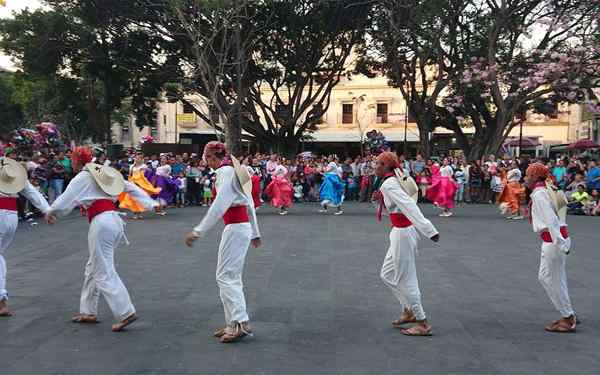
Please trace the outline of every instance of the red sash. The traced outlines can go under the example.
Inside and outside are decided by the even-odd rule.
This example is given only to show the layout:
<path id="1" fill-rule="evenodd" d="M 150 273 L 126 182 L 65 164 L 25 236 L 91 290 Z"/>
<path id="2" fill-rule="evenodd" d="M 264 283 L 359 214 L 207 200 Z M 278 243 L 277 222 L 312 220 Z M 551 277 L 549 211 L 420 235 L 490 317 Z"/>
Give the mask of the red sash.
<path id="1" fill-rule="evenodd" d="M 7 197 L 4 197 L 0 198 L 0 209 L 13 211 L 17 211 L 17 199 L 15 198 Z"/>
<path id="2" fill-rule="evenodd" d="M 404 214 L 400 213 L 391 213 L 390 215 L 390 219 L 393 227 L 400 228 L 404 228 L 408 227 L 412 225 L 412 223 Z"/>
<path id="3" fill-rule="evenodd" d="M 232 206 L 227 210 L 223 216 L 223 220 L 226 225 L 232 224 L 245 223 L 249 222 L 249 218 L 247 210 L 247 206 Z"/>
<path id="4" fill-rule="evenodd" d="M 113 201 L 108 199 L 102 199 L 100 200 L 96 200 L 87 210 L 88 223 L 91 223 L 94 218 L 100 214 L 104 212 L 111 211 L 116 211 L 116 207 Z"/>
<path id="5" fill-rule="evenodd" d="M 553 243 L 552 238 L 549 231 L 548 230 L 544 230 L 540 235 L 542 240 L 547 243 Z M 569 239 L 568 227 L 566 226 L 561 226 L 560 228 L 560 232 L 563 238 L 567 239 L 568 237 Z"/>

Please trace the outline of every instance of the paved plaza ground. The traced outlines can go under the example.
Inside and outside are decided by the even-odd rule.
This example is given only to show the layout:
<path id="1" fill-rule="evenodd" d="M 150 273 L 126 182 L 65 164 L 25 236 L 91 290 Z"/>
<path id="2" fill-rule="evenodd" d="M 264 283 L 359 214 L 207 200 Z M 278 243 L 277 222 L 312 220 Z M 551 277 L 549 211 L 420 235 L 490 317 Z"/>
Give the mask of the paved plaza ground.
<path id="1" fill-rule="evenodd" d="M 296 206 L 287 217 L 281 217 L 269 208 L 258 212 L 265 246 L 249 252 L 245 274 L 247 300 L 256 336 L 236 345 L 221 345 L 210 334 L 223 324 L 223 314 L 214 278 L 219 227 L 191 251 L 184 246 L 181 237 L 199 221 L 205 209 L 199 208 L 174 210 L 166 218 L 151 216 L 145 221 L 128 223 L 127 234 L 131 245 L 117 251 L 118 269 L 130 291 L 141 319 L 126 332 L 118 334 L 109 331 L 112 320 L 105 303 L 101 301 L 101 325 L 85 326 L 68 323 L 72 313 L 76 314 L 86 254 L 87 221 L 72 215 L 54 228 L 21 226 L 7 254 L 13 318 L 0 320 L 0 375 L 85 374 L 342 374 L 464 374 L 557 375 L 598 374 L 600 370 L 600 219 L 583 217 L 569 217 L 575 251 L 567 259 L 572 300 L 583 322 L 577 334 L 563 335 L 544 333 L 543 325 L 557 316 L 537 280 L 539 242 L 526 222 L 504 221 L 492 206 L 468 206 L 457 210 L 455 218 L 438 218 L 430 204 L 422 208 L 442 232 L 440 244 L 422 240 L 418 263 L 424 306 L 435 329 L 433 338 L 408 338 L 389 325 L 399 314 L 398 304 L 379 279 L 379 270 L 387 248 L 388 226 L 376 223 L 371 205 L 349 203 L 343 216 L 317 215 L 315 205 Z"/>

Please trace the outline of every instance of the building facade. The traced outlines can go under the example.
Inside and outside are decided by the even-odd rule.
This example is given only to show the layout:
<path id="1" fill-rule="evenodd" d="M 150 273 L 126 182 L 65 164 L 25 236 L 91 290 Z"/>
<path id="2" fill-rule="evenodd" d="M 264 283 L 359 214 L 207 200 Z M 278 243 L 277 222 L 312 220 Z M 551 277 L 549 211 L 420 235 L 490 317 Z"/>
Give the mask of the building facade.
<path id="1" fill-rule="evenodd" d="M 398 89 L 389 86 L 386 77 L 369 78 L 358 74 L 349 78 L 344 78 L 332 91 L 330 105 L 316 131 L 312 133 L 310 141 L 303 142 L 301 150 L 311 150 L 348 155 L 360 153 L 360 141 L 365 139 L 365 134 L 374 129 L 382 132 L 388 141 L 392 142 L 399 151 L 405 148 L 405 141 L 409 154 L 413 155 L 418 151 L 419 131 L 413 118 L 407 109 L 406 103 Z M 180 102 L 176 103 L 163 102 L 159 106 L 156 128 L 139 130 L 133 124 L 129 124 L 124 133 L 119 125 L 115 127 L 115 141 L 122 143 L 127 147 L 136 146 L 143 135 L 153 135 L 156 141 L 162 143 L 201 144 L 218 137 L 218 132 L 194 113 L 191 107 Z M 558 108 L 554 116 L 547 116 L 531 113 L 522 128 L 522 136 L 530 140 L 525 147 L 536 153 L 540 154 L 551 145 L 568 143 L 569 139 L 569 125 L 570 119 L 569 107 Z M 431 134 L 434 151 L 445 153 L 459 148 L 450 131 L 439 128 Z M 222 124 L 219 115 L 209 102 L 200 97 L 188 97 L 194 107 L 218 124 Z M 520 137 L 521 127 L 516 127 L 510 134 L 509 143 Z M 263 152 L 271 151 L 268 145 L 261 145 L 257 148 Z M 268 96 L 273 95 L 266 90 L 264 95 Z"/>

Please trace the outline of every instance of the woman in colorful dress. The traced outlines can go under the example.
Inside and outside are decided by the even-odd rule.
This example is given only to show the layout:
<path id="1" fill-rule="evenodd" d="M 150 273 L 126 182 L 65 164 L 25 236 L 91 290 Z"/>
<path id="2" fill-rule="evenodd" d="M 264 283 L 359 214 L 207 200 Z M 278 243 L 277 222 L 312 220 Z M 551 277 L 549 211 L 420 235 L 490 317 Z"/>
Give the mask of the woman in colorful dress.
<path id="1" fill-rule="evenodd" d="M 291 183 L 286 178 L 288 171 L 283 165 L 278 165 L 273 173 L 271 181 L 265 190 L 265 194 L 271 199 L 271 204 L 280 210 L 279 215 L 288 215 L 288 209 L 292 207 L 293 189 Z"/>
<path id="2" fill-rule="evenodd" d="M 454 199 L 457 189 L 457 185 L 452 177 L 454 173 L 448 159 L 444 159 L 442 163 L 442 167 L 436 164 L 432 167 L 432 184 L 427 191 L 427 198 L 433 202 L 437 206 L 443 210 L 439 215 L 441 217 L 447 217 L 452 216 L 451 210 L 454 206 Z"/>
<path id="3" fill-rule="evenodd" d="M 318 211 L 322 213 L 327 213 L 329 206 L 338 209 L 333 215 L 339 215 L 343 214 L 342 205 L 344 196 L 345 186 L 339 175 L 337 166 L 335 162 L 330 162 L 327 167 L 320 189 L 321 209 Z"/>
<path id="4" fill-rule="evenodd" d="M 171 166 L 168 164 L 166 156 L 162 156 L 160 159 L 160 164 L 157 168 L 153 178 L 154 186 L 161 189 L 159 193 L 153 197 L 158 201 L 160 205 L 157 209 L 157 214 L 162 215 L 166 215 L 166 209 L 174 200 L 178 188 L 176 180 L 171 177 Z"/>
<path id="5" fill-rule="evenodd" d="M 130 167 L 128 180 L 136 185 L 146 192 L 149 195 L 158 195 L 162 189 L 154 187 L 146 177 L 145 172 L 147 171 L 148 167 L 144 160 L 144 157 L 142 153 L 136 153 L 134 164 Z M 146 210 L 144 206 L 137 201 L 129 194 L 123 191 L 119 196 L 119 207 L 133 212 L 132 220 L 138 220 L 143 219 L 142 213 Z"/>

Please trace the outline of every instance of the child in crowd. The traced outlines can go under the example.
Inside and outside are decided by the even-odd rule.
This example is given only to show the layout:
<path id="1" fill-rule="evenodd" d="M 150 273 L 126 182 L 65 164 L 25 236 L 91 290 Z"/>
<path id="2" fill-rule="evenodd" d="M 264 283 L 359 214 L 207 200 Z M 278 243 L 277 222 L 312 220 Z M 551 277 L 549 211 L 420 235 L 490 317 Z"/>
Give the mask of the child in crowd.
<path id="1" fill-rule="evenodd" d="M 587 202 L 583 209 L 586 215 L 593 216 L 600 216 L 600 193 L 595 189 L 594 188 L 591 192 L 590 198 Z"/>
<path id="2" fill-rule="evenodd" d="M 203 205 L 206 206 L 210 206 L 212 203 L 213 196 L 212 189 L 213 183 L 211 175 L 206 175 L 203 179 L 203 198 L 204 202 Z"/>
<path id="3" fill-rule="evenodd" d="M 464 195 L 466 180 L 464 171 L 459 167 L 458 166 L 454 173 L 454 178 L 457 184 L 457 190 L 455 196 L 455 201 L 458 203 L 463 203 L 464 201 Z"/>
<path id="4" fill-rule="evenodd" d="M 300 181 L 298 180 L 297 180 L 294 185 L 294 189 L 293 187 L 294 193 L 294 201 L 297 203 L 299 203 L 303 201 L 303 195 L 304 197 L 303 191 L 303 187 Z"/>
<path id="5" fill-rule="evenodd" d="M 359 184 L 357 179 L 354 177 L 353 173 L 349 173 L 348 177 L 347 178 L 346 184 L 348 191 L 348 200 L 352 200 L 353 201 L 358 199 L 359 188 Z"/>
<path id="6" fill-rule="evenodd" d="M 182 208 L 186 205 L 186 201 L 187 181 L 184 172 L 180 172 L 178 178 L 177 177 L 178 184 L 178 188 L 175 199 L 175 203 L 177 207 Z"/>

